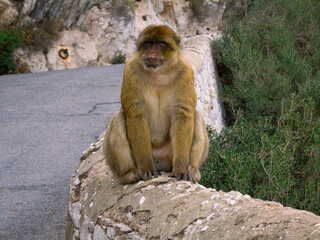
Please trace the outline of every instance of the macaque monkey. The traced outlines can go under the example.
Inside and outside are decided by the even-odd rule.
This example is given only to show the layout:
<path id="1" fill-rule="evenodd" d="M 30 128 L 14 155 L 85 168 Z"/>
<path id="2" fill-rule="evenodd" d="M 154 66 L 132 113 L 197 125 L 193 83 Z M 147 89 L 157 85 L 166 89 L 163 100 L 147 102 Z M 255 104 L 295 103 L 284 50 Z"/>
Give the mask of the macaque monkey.
<path id="1" fill-rule="evenodd" d="M 115 174 L 119 177 L 122 184 L 126 184 L 157 177 L 160 171 L 171 172 L 179 180 L 198 182 L 201 177 L 199 170 L 207 157 L 209 144 L 207 132 L 201 115 L 196 109 L 196 95 L 194 85 L 194 76 L 192 68 L 186 60 L 181 57 L 179 49 L 180 38 L 170 27 L 153 25 L 144 29 L 137 40 L 137 53 L 126 63 L 125 67 L 121 93 L 121 110 L 115 113 L 112 117 L 107 128 L 105 139 L 103 144 L 106 161 Z"/>

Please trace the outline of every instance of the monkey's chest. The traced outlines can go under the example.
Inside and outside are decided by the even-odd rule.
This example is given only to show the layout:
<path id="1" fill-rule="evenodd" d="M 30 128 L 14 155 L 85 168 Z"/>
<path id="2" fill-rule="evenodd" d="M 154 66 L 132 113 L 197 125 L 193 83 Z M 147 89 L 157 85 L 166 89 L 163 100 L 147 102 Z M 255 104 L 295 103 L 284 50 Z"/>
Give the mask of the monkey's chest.
<path id="1" fill-rule="evenodd" d="M 165 94 L 166 93 L 158 94 L 149 94 L 147 100 L 148 105 L 149 109 L 148 123 L 150 132 L 150 138 L 152 145 L 156 147 L 161 146 L 164 142 L 168 141 L 169 137 L 171 118 L 172 98 L 170 102 L 170 98 L 169 93 Z"/>

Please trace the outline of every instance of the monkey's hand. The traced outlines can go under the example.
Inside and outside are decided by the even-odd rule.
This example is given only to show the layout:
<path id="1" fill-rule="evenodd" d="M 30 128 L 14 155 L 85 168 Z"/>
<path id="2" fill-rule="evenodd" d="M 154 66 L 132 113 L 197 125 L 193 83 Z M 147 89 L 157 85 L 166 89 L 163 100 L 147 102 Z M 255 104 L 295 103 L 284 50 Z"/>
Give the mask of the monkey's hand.
<path id="1" fill-rule="evenodd" d="M 141 171 L 141 179 L 145 181 L 153 178 L 157 178 L 158 176 L 158 172 L 155 170 L 151 171 Z"/>
<path id="2" fill-rule="evenodd" d="M 140 169 L 134 169 L 130 171 L 123 176 L 121 178 L 121 182 L 122 184 L 126 184 L 135 183 L 141 180 L 145 180 L 143 181 L 149 180 L 149 179 L 158 177 L 158 173 L 155 169 L 155 171 L 143 171 Z"/>
<path id="3" fill-rule="evenodd" d="M 131 170 L 121 177 L 121 183 L 124 184 L 128 184 L 137 182 L 142 179 L 142 173 L 141 169 L 135 169 Z"/>
<path id="4" fill-rule="evenodd" d="M 194 183 L 199 182 L 201 177 L 199 170 L 190 164 L 187 167 L 186 171 L 182 171 L 174 168 L 172 172 L 172 175 L 178 179 L 176 180 L 181 180 L 190 181 Z"/>

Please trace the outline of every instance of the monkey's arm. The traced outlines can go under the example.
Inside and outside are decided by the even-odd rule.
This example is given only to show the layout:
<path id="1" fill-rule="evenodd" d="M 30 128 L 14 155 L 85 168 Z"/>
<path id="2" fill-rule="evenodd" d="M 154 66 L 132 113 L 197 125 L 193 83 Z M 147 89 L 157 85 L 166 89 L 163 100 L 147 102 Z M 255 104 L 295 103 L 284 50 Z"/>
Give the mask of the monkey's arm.
<path id="1" fill-rule="evenodd" d="M 125 70 L 124 80 L 123 82 L 121 94 L 121 102 L 125 113 L 127 133 L 128 138 L 133 155 L 138 169 L 148 173 L 147 179 L 148 177 L 149 179 L 150 171 L 153 176 L 156 171 L 153 161 L 152 155 L 152 151 L 150 137 L 150 132 L 147 121 L 145 117 L 146 115 L 147 107 L 143 97 L 141 93 L 141 87 L 142 85 L 139 79 L 133 73 L 128 70 Z M 130 69 L 130 64 L 128 68 Z"/>
<path id="2" fill-rule="evenodd" d="M 152 154 L 150 139 L 150 134 L 148 126 L 146 119 L 137 117 L 128 117 L 126 120 L 127 124 L 127 128 L 128 138 L 138 169 L 140 169 L 144 172 L 152 172 L 156 171 L 153 161 Z"/>
<path id="3" fill-rule="evenodd" d="M 174 108 L 172 136 L 173 144 L 173 175 L 180 179 L 188 180 L 188 174 L 187 167 L 189 163 L 190 153 L 193 140 L 194 132 L 194 123 L 196 100 L 196 96 L 193 84 L 193 75 L 188 74 L 189 78 L 182 80 L 180 86 L 177 86 L 175 105 Z"/>
<path id="4" fill-rule="evenodd" d="M 183 177 L 182 174 L 187 174 L 187 167 L 189 163 L 190 152 L 194 133 L 194 121 L 192 116 L 187 116 L 191 114 L 182 113 L 178 113 L 177 119 L 173 125 L 173 134 L 172 138 L 173 142 L 173 174 L 178 178 Z M 187 180 L 189 179 L 184 179 Z"/>

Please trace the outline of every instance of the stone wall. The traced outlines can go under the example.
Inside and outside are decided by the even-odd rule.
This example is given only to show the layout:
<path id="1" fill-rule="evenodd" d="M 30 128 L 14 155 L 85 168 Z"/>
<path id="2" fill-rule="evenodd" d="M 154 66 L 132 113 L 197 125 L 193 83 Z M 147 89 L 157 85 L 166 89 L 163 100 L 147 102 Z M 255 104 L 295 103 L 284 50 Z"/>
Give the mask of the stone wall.
<path id="1" fill-rule="evenodd" d="M 320 217 L 308 212 L 285 207 L 278 203 L 258 200 L 234 191 L 227 193 L 185 181 L 178 181 L 164 174 L 157 178 L 128 185 L 120 185 L 114 178 L 105 162 L 102 149 L 103 133 L 98 141 L 92 144 L 84 154 L 72 178 L 69 205 L 69 216 L 66 228 L 66 239 L 96 240 L 117 239 L 132 239 L 136 240 L 149 239 L 209 239 L 229 240 L 240 239 L 292 239 L 296 240 L 306 239 L 313 240 L 320 239 Z"/>

